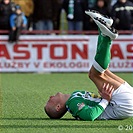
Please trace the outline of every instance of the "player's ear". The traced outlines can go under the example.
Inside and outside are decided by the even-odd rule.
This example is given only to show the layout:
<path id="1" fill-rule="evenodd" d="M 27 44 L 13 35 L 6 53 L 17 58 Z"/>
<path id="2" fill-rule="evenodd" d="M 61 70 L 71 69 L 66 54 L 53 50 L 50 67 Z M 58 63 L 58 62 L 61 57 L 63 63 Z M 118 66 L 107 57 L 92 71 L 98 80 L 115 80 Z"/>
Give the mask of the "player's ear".
<path id="1" fill-rule="evenodd" d="M 61 107 L 61 105 L 59 104 L 57 104 L 56 109 L 56 111 L 59 111 Z"/>

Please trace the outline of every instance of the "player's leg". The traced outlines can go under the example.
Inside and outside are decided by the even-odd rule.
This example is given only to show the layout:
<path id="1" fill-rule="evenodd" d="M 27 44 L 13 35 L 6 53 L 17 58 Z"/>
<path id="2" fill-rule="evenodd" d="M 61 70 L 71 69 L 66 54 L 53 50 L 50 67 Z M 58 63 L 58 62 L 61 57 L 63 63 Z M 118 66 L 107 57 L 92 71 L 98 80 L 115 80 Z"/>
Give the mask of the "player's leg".
<path id="1" fill-rule="evenodd" d="M 116 90 L 121 84 L 121 83 L 107 75 L 108 74 L 104 73 L 108 67 L 110 60 L 110 50 L 111 40 L 116 39 L 118 35 L 116 31 L 111 27 L 106 24 L 107 22 L 106 20 L 110 21 L 108 20 L 110 19 L 104 19 L 104 18 L 102 15 L 103 21 L 100 16 L 95 13 L 93 15 L 92 11 L 90 16 L 91 16 L 96 24 L 98 25 L 99 29 L 99 33 L 97 49 L 94 62 L 92 67 L 89 73 L 89 76 L 90 78 L 95 84 L 99 90 L 99 91 L 101 90 L 104 83 L 109 83 L 113 85 Z M 96 17 L 97 16 L 99 17 Z"/>
<path id="2" fill-rule="evenodd" d="M 99 34 L 100 34 L 98 38 L 97 51 L 96 53 L 101 52 L 102 49 L 104 49 L 103 52 L 103 56 L 105 57 L 104 58 L 99 57 L 101 58 L 99 59 L 98 55 L 99 56 L 97 53 L 95 57 L 96 59 L 98 57 L 97 63 L 98 62 L 100 62 L 98 63 L 102 65 L 100 66 L 104 66 L 102 67 L 107 68 L 108 65 L 110 61 L 110 48 L 104 46 L 106 45 L 110 47 L 111 43 L 111 41 L 108 42 L 108 41 L 102 39 L 104 38 L 100 35 L 102 34 L 99 28 Z M 104 73 L 108 76 L 115 80 L 116 81 L 120 82 L 121 84 L 125 82 L 123 79 L 114 74 L 108 69 L 106 69 Z M 107 59 L 105 59 L 106 56 L 105 56 L 104 55 L 107 54 L 107 57 Z M 103 47 L 99 44 L 101 44 L 102 42 L 102 45 L 105 47 Z M 103 44 L 104 41 L 105 41 L 106 44 Z M 109 50 L 107 51 L 106 50 L 106 49 Z M 104 52 L 105 52 L 106 51 L 106 52 L 105 54 Z"/>
<path id="3" fill-rule="evenodd" d="M 102 73 L 107 69 L 110 62 L 110 58 L 111 54 L 110 53 L 111 39 L 107 36 L 103 36 L 101 31 L 100 30 L 99 28 L 99 33 L 98 40 L 97 49 L 94 62 L 93 64 L 95 65 L 92 65 Z"/>
<path id="4" fill-rule="evenodd" d="M 110 101 L 111 105 L 110 103 L 105 110 L 101 115 L 99 118 L 100 119 L 124 119 L 133 116 L 133 97 L 132 99 L 133 94 L 133 90 L 131 86 L 125 83 L 124 85 L 124 80 L 115 75 L 109 71 L 107 66 L 108 66 L 110 60 L 107 58 L 110 57 L 109 49 L 110 49 L 108 45 L 110 42 L 110 41 L 106 39 L 106 36 L 110 36 L 108 37 L 111 38 L 110 33 L 109 33 L 107 28 L 105 28 L 106 24 L 104 22 L 104 25 L 100 24 L 96 21 L 95 21 L 100 29 L 102 33 L 102 34 L 107 35 L 105 36 L 98 36 L 102 38 L 97 40 L 101 42 L 98 42 L 97 50 L 94 63 L 90 71 L 90 77 L 100 91 L 103 85 L 103 83 L 109 83 L 109 84 L 114 86 L 114 89 L 119 89 L 115 91 L 114 92 L 112 96 L 112 100 Z M 102 57 L 103 52 L 105 52 L 107 57 Z M 101 47 L 105 48 L 102 45 L 108 46 L 104 49 L 101 49 Z M 101 57 L 103 61 L 98 61 L 101 60 Z M 95 15 L 96 17 L 96 14 Z M 100 28 L 101 27 L 103 28 Z M 107 34 L 104 34 L 105 33 Z M 103 40 L 105 41 L 102 41 Z"/>
<path id="5" fill-rule="evenodd" d="M 112 78 L 113 79 L 114 79 L 122 84 L 125 82 L 124 80 L 113 73 L 108 69 L 105 71 L 105 74 Z"/>
<path id="6" fill-rule="evenodd" d="M 115 80 L 121 83 L 121 84 L 125 82 L 123 79 L 114 74 L 108 69 L 107 70 L 110 60 L 110 54 L 111 56 L 110 50 L 111 40 L 108 38 L 102 36 L 101 34 L 102 34 L 100 30 L 99 29 L 99 34 L 100 34 L 98 38 L 97 53 L 96 51 L 97 55 L 96 53 L 94 64 L 95 62 L 97 66 L 97 62 L 101 67 L 105 70 L 103 70 L 106 75 Z M 100 54 L 101 53 L 103 54 Z"/>
<path id="7" fill-rule="evenodd" d="M 100 53 L 102 49 L 103 51 L 104 49 L 103 54 L 105 50 L 105 52 L 107 55 L 106 57 L 105 54 L 102 55 L 106 58 L 100 58 L 102 57 L 99 58 L 98 56 L 100 55 L 96 54 L 95 58 L 97 58 L 98 57 L 97 62 L 99 62 L 99 65 L 100 63 L 102 67 L 107 68 L 108 63 L 109 65 L 110 59 L 110 48 L 107 47 L 110 47 L 111 43 L 111 41 L 109 41 L 103 40 L 103 37 L 101 36 L 102 32 L 100 30 L 99 28 L 98 44 L 97 45 L 97 53 L 100 51 Z M 119 82 L 122 83 L 126 82 L 121 78 L 114 74 L 108 69 L 105 71 L 105 74 L 112 78 L 113 79 L 114 79 Z M 111 26 L 113 22 L 113 21 L 111 18 L 110 21 L 108 17 L 107 20 L 106 20 L 108 24 L 109 25 Z M 95 14 L 91 14 L 93 15 L 97 16 Z M 104 45 L 103 42 L 107 44 Z M 99 15 L 100 18 L 99 12 L 97 15 Z M 102 46 L 99 44 L 103 44 Z M 100 16 L 103 17 L 105 16 Z M 104 18 L 106 19 L 106 17 Z"/>
<path id="8" fill-rule="evenodd" d="M 99 91 L 101 91 L 104 83 L 108 84 L 108 82 L 111 86 L 112 84 L 115 90 L 121 85 L 121 83 L 117 81 L 119 80 L 116 80 L 108 76 L 105 72 L 103 73 L 98 72 L 94 67 L 95 66 L 92 66 L 89 72 L 89 78 L 94 82 L 97 87 Z"/>
<path id="9" fill-rule="evenodd" d="M 95 84 L 99 90 L 100 91 L 102 89 L 103 83 L 108 83 L 113 84 L 114 88 L 116 89 L 122 84 L 115 79 L 111 77 L 110 76 L 108 71 L 106 74 L 106 71 L 108 67 L 110 60 L 110 49 L 111 41 L 109 37 L 101 35 L 101 31 L 99 34 L 98 40 L 97 51 L 96 53 L 94 62 L 92 68 L 90 69 L 89 76 L 90 78 Z"/>

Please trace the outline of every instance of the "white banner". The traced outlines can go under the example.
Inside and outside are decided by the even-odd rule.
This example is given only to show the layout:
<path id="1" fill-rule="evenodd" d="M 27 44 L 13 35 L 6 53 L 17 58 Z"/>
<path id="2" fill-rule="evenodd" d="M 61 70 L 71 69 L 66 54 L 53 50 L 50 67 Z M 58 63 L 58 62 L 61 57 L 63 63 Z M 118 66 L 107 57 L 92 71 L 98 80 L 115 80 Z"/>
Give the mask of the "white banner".
<path id="1" fill-rule="evenodd" d="M 97 42 L 97 35 L 57 35 L 59 36 L 53 35 L 22 35 L 19 42 L 18 43 L 10 44 L 7 40 L 8 36 L 0 36 L 0 72 L 88 72 L 93 62 L 93 61 L 95 54 Z M 112 56 L 110 66 L 110 70 L 117 72 L 133 72 L 133 35 L 120 35 L 116 40 L 112 42 L 111 51 Z"/>

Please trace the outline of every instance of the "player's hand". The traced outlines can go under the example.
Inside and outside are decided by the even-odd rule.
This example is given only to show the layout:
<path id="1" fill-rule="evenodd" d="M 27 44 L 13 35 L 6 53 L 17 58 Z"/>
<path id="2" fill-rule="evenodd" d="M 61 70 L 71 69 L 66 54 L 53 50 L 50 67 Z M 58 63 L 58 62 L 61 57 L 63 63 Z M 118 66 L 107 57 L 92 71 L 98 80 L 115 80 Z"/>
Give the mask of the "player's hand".
<path id="1" fill-rule="evenodd" d="M 103 99 L 107 99 L 105 100 L 110 101 L 111 100 L 114 89 L 113 85 L 111 85 L 108 83 L 104 83 L 102 87 L 102 89 L 103 90 L 99 91 L 99 93 Z"/>

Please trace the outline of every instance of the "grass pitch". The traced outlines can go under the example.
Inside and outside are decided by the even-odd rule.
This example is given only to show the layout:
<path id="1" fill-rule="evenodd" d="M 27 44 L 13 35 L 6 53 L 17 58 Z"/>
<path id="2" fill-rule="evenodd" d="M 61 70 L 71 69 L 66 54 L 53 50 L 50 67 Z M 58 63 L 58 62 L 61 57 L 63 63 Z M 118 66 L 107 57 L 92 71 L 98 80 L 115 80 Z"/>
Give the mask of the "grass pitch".
<path id="1" fill-rule="evenodd" d="M 60 91 L 66 93 L 70 93 L 76 90 L 87 90 L 92 91 L 97 93 L 96 87 L 88 78 L 86 73 L 64 73 L 42 74 L 38 74 L 30 73 L 32 74 L 22 73 L 2 73 L 0 76 L 0 133 L 69 133 L 86 133 L 84 132 L 93 133 L 120 133 L 133 132 L 133 118 L 128 119 L 124 120 L 111 120 L 107 121 L 105 120 L 89 122 L 90 121 L 79 121 L 75 120 L 68 112 L 61 120 L 50 120 L 45 114 L 43 109 L 46 102 L 50 95 L 52 95 Z M 129 84 L 133 85 L 133 73 L 118 73 L 116 74 L 125 79 Z"/>

